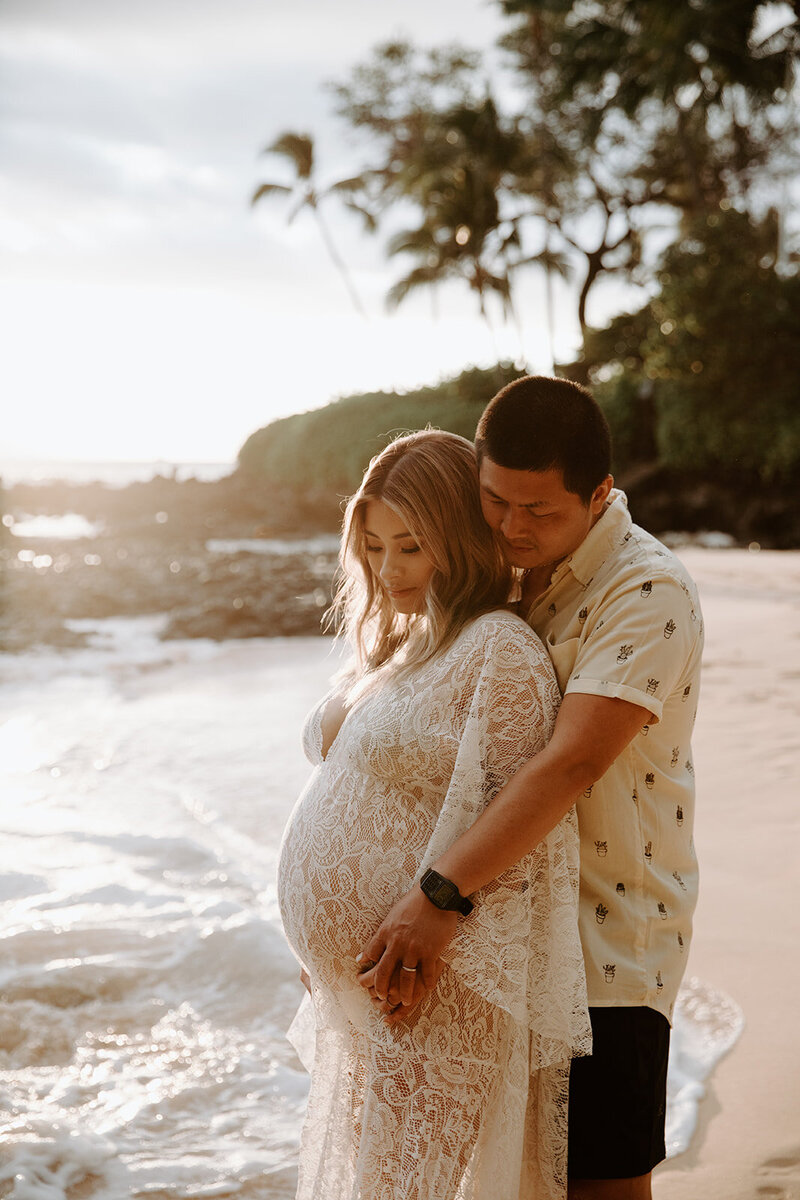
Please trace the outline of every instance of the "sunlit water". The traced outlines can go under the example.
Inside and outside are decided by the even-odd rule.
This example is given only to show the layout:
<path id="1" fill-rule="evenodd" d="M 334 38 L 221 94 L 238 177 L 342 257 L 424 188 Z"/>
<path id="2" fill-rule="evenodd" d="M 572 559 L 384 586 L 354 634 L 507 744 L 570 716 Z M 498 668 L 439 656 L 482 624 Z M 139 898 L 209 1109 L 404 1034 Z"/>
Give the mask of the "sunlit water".
<path id="1" fill-rule="evenodd" d="M 157 476 L 173 477 L 179 481 L 194 478 L 202 480 L 216 480 L 233 472 L 236 464 L 206 462 L 190 463 L 159 460 L 132 462 L 117 461 L 37 460 L 30 459 L 24 460 L 0 459 L 0 481 L 8 485 L 16 483 L 30 483 L 65 482 L 80 484 L 101 482 L 113 487 L 123 487 L 132 482 L 144 482 Z"/>
<path id="2" fill-rule="evenodd" d="M 0 703 L 0 758 L 4 772 L 0 825 L 6 872 L 0 885 L 2 952 L 0 959 L 0 1095 L 5 1116 L 0 1131 L 0 1196 L 21 1200 L 241 1197 L 289 1200 L 294 1191 L 296 1151 L 308 1080 L 284 1036 L 302 993 L 294 961 L 284 943 L 275 907 L 274 872 L 280 832 L 308 771 L 297 744 L 302 718 L 338 664 L 326 639 L 294 639 L 225 643 L 157 641 L 162 617 L 100 622 L 92 649 L 0 657 L 5 682 Z M 731 1001 L 694 982 L 685 994 L 675 1032 L 669 1141 L 673 1154 L 686 1147 L 704 1079 L 738 1034 L 742 1016 Z"/>
<path id="3" fill-rule="evenodd" d="M 9 513 L 3 516 L 3 524 L 8 528 L 13 536 L 28 539 L 38 539 L 74 540 L 97 537 L 103 528 L 103 522 L 91 522 L 85 517 L 74 512 L 56 515 L 27 516 L 17 521 Z"/>

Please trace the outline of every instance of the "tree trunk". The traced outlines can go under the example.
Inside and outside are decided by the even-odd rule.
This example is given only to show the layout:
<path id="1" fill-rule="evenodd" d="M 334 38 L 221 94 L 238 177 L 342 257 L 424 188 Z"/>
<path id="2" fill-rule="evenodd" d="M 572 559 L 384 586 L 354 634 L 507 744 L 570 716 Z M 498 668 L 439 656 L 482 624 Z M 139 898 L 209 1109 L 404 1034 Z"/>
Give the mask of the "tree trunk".
<path id="1" fill-rule="evenodd" d="M 367 317 L 354 287 L 348 270 L 338 253 L 324 221 L 318 207 L 314 204 L 313 211 L 324 243 L 328 253 L 344 282 L 353 304 L 360 316 Z"/>

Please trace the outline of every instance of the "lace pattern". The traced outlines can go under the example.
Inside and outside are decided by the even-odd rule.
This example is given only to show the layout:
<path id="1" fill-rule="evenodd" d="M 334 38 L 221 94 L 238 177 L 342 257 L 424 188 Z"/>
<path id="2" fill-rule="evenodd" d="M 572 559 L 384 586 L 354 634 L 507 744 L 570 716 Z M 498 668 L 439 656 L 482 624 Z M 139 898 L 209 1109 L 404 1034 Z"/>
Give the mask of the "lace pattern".
<path id="1" fill-rule="evenodd" d="M 541 749 L 550 735 L 560 699 L 555 677 L 542 644 L 523 622 L 509 613 L 493 613 L 475 620 L 445 653 L 410 677 L 368 694 L 350 710 L 324 762 L 317 766 L 287 825 L 279 862 L 279 896 L 287 937 L 311 977 L 317 1035 L 311 1091 L 302 1140 L 298 1200 L 515 1200 L 528 1196 L 552 1200 L 565 1195 L 566 1109 L 569 1058 L 590 1049 L 582 955 L 577 930 L 578 859 L 576 819 L 569 814 L 530 855 L 482 891 L 446 953 L 447 966 L 434 990 L 401 1026 L 386 1027 L 357 981 L 354 957 L 396 899 L 408 890 L 426 867 L 471 824 L 521 763 Z M 304 738 L 309 757 L 320 763 L 322 705 L 309 717 Z"/>

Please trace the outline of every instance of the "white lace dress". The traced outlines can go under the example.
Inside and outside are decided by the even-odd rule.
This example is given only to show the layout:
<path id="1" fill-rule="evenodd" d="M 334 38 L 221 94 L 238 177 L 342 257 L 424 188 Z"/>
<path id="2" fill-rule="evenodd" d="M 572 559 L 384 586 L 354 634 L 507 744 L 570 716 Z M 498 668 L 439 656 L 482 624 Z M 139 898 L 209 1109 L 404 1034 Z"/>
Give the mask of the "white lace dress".
<path id="1" fill-rule="evenodd" d="M 569 1059 L 591 1048 L 582 956 L 577 929 L 578 849 L 575 817 L 567 816 L 534 852 L 472 898 L 476 904 L 445 953 L 447 965 L 435 990 L 399 1026 L 387 1027 L 357 979 L 355 957 L 386 914 L 429 864 L 469 826 L 515 770 L 544 746 L 551 733 L 560 695 L 549 659 L 536 635 L 514 614 L 497 611 L 474 620 L 445 653 L 413 674 L 363 697 L 349 712 L 324 762 L 321 758 L 320 707 L 309 717 L 307 752 L 318 765 L 286 826 L 279 864 L 279 898 L 287 938 L 311 977 L 316 1033 L 311 1089 L 301 1143 L 298 1200 L 550 1200 L 565 1195 L 566 1095 Z"/>

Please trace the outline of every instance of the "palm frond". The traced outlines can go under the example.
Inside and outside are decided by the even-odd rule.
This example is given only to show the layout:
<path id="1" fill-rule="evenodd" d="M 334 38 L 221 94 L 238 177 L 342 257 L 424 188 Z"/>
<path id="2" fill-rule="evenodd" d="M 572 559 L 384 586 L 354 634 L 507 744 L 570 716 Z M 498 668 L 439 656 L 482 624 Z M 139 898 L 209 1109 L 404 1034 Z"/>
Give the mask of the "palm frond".
<path id="1" fill-rule="evenodd" d="M 337 181 L 330 185 L 327 190 L 332 193 L 345 192 L 353 192 L 362 190 L 366 185 L 366 177 L 363 173 L 352 177 Z"/>
<path id="2" fill-rule="evenodd" d="M 347 201 L 345 205 L 347 209 L 360 215 L 363 220 L 366 231 L 372 233 L 376 232 L 378 228 L 378 222 L 374 214 L 369 210 L 353 201 Z"/>
<path id="3" fill-rule="evenodd" d="M 417 229 L 401 231 L 391 237 L 387 245 L 387 256 L 393 256 L 403 253 L 409 253 L 419 255 L 440 254 L 441 250 L 431 229 L 424 225 Z"/>
<path id="4" fill-rule="evenodd" d="M 282 184 L 268 183 L 260 184 L 251 197 L 251 205 L 256 204 L 259 200 L 265 196 L 278 193 L 283 194 L 290 194 L 293 189 Z"/>
<path id="5" fill-rule="evenodd" d="M 571 271 L 571 265 L 568 259 L 560 252 L 548 249 L 544 249 L 537 254 L 518 260 L 513 266 L 517 267 L 534 264 L 538 265 L 549 271 L 556 273 L 566 280 L 570 279 Z"/>
<path id="6" fill-rule="evenodd" d="M 436 267 L 428 266 L 416 267 L 407 275 L 396 282 L 387 293 L 386 306 L 389 312 L 398 307 L 411 291 L 423 286 L 427 286 L 441 281 L 444 273 Z"/>
<path id="7" fill-rule="evenodd" d="M 262 152 L 280 155 L 288 159 L 293 163 L 299 179 L 308 180 L 313 172 L 314 158 L 314 151 L 313 140 L 310 135 L 287 131 L 282 134 Z"/>

